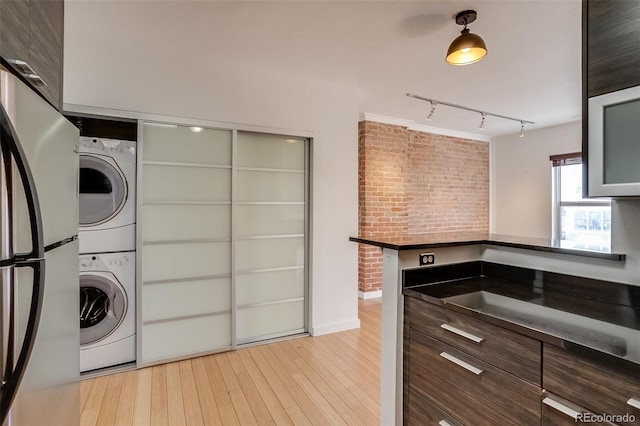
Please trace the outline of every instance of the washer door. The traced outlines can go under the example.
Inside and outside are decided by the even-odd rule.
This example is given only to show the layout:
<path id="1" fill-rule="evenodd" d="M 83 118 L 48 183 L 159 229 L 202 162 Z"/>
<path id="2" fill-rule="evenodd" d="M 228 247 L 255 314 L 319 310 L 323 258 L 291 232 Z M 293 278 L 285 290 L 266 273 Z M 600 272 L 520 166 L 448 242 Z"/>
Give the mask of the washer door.
<path id="1" fill-rule="evenodd" d="M 127 305 L 127 299 L 123 289 L 118 282 L 102 276 L 89 274 L 80 274 L 80 345 L 83 346 L 98 342 L 113 333 L 123 320 Z"/>
<path id="2" fill-rule="evenodd" d="M 127 184 L 126 179 L 118 167 L 97 156 L 85 154 L 81 154 L 79 161 L 80 166 L 79 175 L 79 226 L 93 226 L 101 224 L 111 219 L 118 214 L 123 207 L 127 199 Z"/>

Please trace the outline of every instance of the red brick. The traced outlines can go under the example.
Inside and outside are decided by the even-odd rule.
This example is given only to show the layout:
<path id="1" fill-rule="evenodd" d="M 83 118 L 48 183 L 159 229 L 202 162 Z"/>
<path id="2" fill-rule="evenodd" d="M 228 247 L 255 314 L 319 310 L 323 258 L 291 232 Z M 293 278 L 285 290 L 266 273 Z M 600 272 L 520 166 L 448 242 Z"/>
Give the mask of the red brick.
<path id="1" fill-rule="evenodd" d="M 359 123 L 359 235 L 366 238 L 393 238 L 414 234 L 454 231 L 458 232 L 473 231 L 487 232 L 489 219 L 489 147 L 487 143 L 477 141 L 408 130 L 404 127 L 364 121 Z M 361 245 L 359 251 L 359 291 L 372 291 L 381 289 L 382 280 L 382 256 L 380 248 Z"/>

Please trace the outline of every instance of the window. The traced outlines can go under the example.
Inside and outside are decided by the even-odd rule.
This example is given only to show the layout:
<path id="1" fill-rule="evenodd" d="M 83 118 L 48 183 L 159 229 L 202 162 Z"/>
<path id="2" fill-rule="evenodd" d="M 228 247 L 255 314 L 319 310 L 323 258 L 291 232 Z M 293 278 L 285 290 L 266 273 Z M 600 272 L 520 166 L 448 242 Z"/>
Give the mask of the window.
<path id="1" fill-rule="evenodd" d="M 580 153 L 551 156 L 553 164 L 553 235 L 554 239 L 561 241 L 561 245 L 575 248 L 593 250 L 610 250 L 611 212 L 611 203 L 609 198 L 582 198 L 582 166 Z"/>

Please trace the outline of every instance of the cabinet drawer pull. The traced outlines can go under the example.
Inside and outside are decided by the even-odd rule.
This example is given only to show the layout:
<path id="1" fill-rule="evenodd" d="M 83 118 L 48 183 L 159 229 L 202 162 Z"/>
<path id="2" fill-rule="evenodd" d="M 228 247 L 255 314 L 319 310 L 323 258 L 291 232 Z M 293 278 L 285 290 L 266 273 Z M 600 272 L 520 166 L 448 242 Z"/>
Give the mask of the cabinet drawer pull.
<path id="1" fill-rule="evenodd" d="M 463 337 L 478 343 L 482 342 L 484 339 L 480 337 L 474 335 L 447 324 L 441 324 L 441 328 L 442 328 L 455 334 Z"/>
<path id="2" fill-rule="evenodd" d="M 439 421 L 439 426 L 451 426 L 451 424 L 444 420 Z"/>
<path id="3" fill-rule="evenodd" d="M 24 75 L 30 82 L 36 86 L 47 86 L 46 82 L 39 75 L 35 74 L 31 74 Z"/>
<path id="4" fill-rule="evenodd" d="M 640 399 L 637 399 L 632 397 L 628 399 L 627 404 L 637 409 L 640 409 Z"/>
<path id="5" fill-rule="evenodd" d="M 579 418 L 577 417 L 583 413 L 574 410 L 549 397 L 545 397 L 542 402 L 546 405 L 553 408 L 562 413 L 576 420 Z"/>
<path id="6" fill-rule="evenodd" d="M 451 355 L 445 352 L 441 352 L 440 356 L 469 371 L 477 375 L 481 375 L 483 372 L 483 370 L 477 368 Z"/>
<path id="7" fill-rule="evenodd" d="M 26 62 L 18 59 L 9 59 L 8 62 L 12 64 L 21 74 L 35 74 L 35 72 L 31 66 Z"/>

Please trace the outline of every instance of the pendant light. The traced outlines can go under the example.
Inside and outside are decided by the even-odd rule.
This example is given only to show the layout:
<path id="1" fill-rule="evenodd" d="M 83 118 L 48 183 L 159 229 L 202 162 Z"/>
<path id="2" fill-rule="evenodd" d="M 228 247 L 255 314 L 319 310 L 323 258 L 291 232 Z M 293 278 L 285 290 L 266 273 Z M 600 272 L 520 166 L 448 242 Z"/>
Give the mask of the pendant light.
<path id="1" fill-rule="evenodd" d="M 475 21 L 477 17 L 476 11 L 472 10 L 466 10 L 457 14 L 455 20 L 458 25 L 463 25 L 463 29 L 460 36 L 453 40 L 447 52 L 446 62 L 452 65 L 468 65 L 479 61 L 485 57 L 487 53 L 487 49 L 484 40 L 479 36 L 475 34 L 471 34 L 467 26 L 470 23 Z"/>

